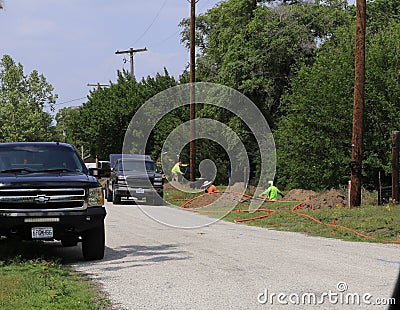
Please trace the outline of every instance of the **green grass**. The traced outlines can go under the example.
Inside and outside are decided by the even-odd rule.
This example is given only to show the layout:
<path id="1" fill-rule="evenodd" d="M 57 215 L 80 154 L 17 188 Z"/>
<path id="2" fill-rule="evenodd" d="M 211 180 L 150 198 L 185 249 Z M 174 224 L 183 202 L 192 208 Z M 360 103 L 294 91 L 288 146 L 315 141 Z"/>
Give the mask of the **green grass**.
<path id="1" fill-rule="evenodd" d="M 314 210 L 307 209 L 294 212 L 291 211 L 296 202 L 265 202 L 260 208 L 274 210 L 275 212 L 269 216 L 264 218 L 240 223 L 244 225 L 250 225 L 285 231 L 299 232 L 314 236 L 318 236 L 330 238 L 335 238 L 352 241 L 385 242 L 394 240 L 400 243 L 400 205 L 391 205 L 390 208 L 385 206 L 364 205 L 358 208 L 330 208 Z M 236 212 L 239 210 L 248 210 L 250 202 L 245 201 L 238 204 L 232 211 L 228 211 L 234 206 L 212 204 L 207 207 L 198 209 L 198 212 L 205 214 L 211 217 L 223 217 L 223 220 L 233 222 L 236 220 L 252 218 L 265 215 L 267 212 Z M 337 225 L 334 227 L 320 224 L 308 218 L 297 215 L 298 212 L 308 215 L 325 224 L 333 224 L 335 218 Z M 360 236 L 353 232 L 338 226 L 343 226 L 369 237 L 367 238 Z M 170 201 L 176 205 L 181 205 L 184 201 L 176 201 Z M 172 196 L 177 196 L 176 190 L 170 190 Z"/>
<path id="2" fill-rule="evenodd" d="M 101 292 L 94 282 L 90 281 L 81 275 L 62 265 L 57 259 L 40 257 L 42 247 L 40 242 L 21 242 L 10 240 L 3 238 L 0 242 L 1 253 L 0 260 L 0 309 L 110 309 L 110 303 L 106 298 L 102 296 Z"/>
<path id="3" fill-rule="evenodd" d="M 244 224 L 258 226 L 278 230 L 300 232 L 310 235 L 354 241 L 385 242 L 392 240 L 400 241 L 400 206 L 392 207 L 390 212 L 383 206 L 363 206 L 358 208 L 348 209 L 340 209 L 300 210 L 296 212 L 306 214 L 326 224 L 332 224 L 336 217 L 336 227 L 323 225 L 315 222 L 308 218 L 300 216 L 295 212 L 279 208 L 277 212 L 265 218 L 251 221 L 244 222 Z M 233 212 L 224 217 L 224 220 L 231 221 L 262 215 L 266 212 L 256 212 L 252 214 L 238 213 Z M 371 239 L 360 236 L 338 226 L 343 226 L 376 239 Z"/>

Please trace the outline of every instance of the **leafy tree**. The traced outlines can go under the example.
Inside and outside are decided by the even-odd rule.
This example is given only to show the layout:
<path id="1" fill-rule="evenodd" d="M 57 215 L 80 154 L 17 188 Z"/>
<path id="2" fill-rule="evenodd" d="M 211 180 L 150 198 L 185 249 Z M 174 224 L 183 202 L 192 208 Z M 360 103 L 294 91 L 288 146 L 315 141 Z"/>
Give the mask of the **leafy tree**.
<path id="1" fill-rule="evenodd" d="M 44 111 L 45 108 L 52 110 L 57 96 L 53 94 L 53 87 L 47 82 L 46 78 L 35 70 L 28 75 L 24 75 L 22 64 L 16 64 L 10 56 L 4 55 L 1 61 L 0 66 L 0 139 L 4 141 L 47 141 L 53 139 L 52 117 L 49 113 Z"/>
<path id="2" fill-rule="evenodd" d="M 368 30 L 370 34 L 378 33 L 382 30 L 382 26 L 390 24 L 391 22 L 395 22 L 400 20 L 400 0 L 368 0 L 367 4 L 367 8 L 368 12 L 367 19 Z"/>
<path id="3" fill-rule="evenodd" d="M 176 81 L 168 73 L 165 68 L 164 75 L 157 74 L 155 78 L 149 77 L 138 82 L 126 71 L 118 72 L 118 76 L 117 83 L 111 83 L 110 88 L 99 88 L 90 92 L 87 102 L 77 109 L 61 110 L 57 117 L 57 127 L 58 132 L 66 131 L 66 141 L 73 141 L 77 146 L 83 145 L 87 155 L 98 156 L 99 159 L 108 159 L 110 153 L 121 153 L 125 133 L 132 118 L 138 108 L 150 98 L 159 92 L 165 89 L 176 85 Z M 159 139 L 157 135 L 149 144 L 149 152 L 154 156 L 159 156 L 155 153 L 160 152 Z"/>
<path id="4" fill-rule="evenodd" d="M 282 183 L 291 188 L 298 187 L 313 189 L 324 189 L 346 183 L 350 175 L 349 166 L 351 150 L 352 115 L 353 101 L 355 28 L 344 28 L 323 45 L 312 66 L 302 67 L 285 97 L 283 111 L 286 116 L 282 118 L 277 134 L 279 173 Z M 373 25 L 374 31 L 368 28 L 366 62 L 364 150 L 363 155 L 363 182 L 365 186 L 377 187 L 378 171 L 390 172 L 391 152 L 391 133 L 400 127 L 399 115 L 400 111 L 399 103 L 400 85 L 398 69 L 400 62 L 399 52 L 400 32 L 400 23 L 389 18 L 384 20 L 393 20 L 389 24 Z M 375 9 L 380 10 L 380 6 L 372 6 L 370 10 Z M 378 12 L 371 11 L 371 15 L 379 15 Z"/>
<path id="5" fill-rule="evenodd" d="M 336 29 L 341 25 L 348 24 L 351 20 L 352 14 L 347 5 L 347 1 L 306 2 L 298 1 L 288 4 L 284 1 L 274 6 L 263 5 L 263 1 L 236 0 L 224 1 L 197 19 L 196 43 L 200 48 L 201 54 L 198 58 L 196 75 L 198 80 L 220 83 L 234 88 L 240 91 L 250 98 L 265 114 L 271 126 L 275 128 L 276 115 L 284 89 L 289 86 L 294 67 L 312 63 L 319 43 L 330 38 Z M 182 33 L 184 42 L 188 42 L 188 20 L 183 20 L 181 25 L 185 27 Z"/>
<path id="6" fill-rule="evenodd" d="M 391 172 L 391 146 L 392 132 L 400 129 L 400 81 L 399 77 L 400 59 L 400 23 L 398 19 L 382 27 L 379 32 L 375 33 L 369 41 L 366 57 L 366 82 L 365 91 L 366 95 L 365 110 L 365 121 L 363 163 L 365 178 L 366 182 L 376 183 L 378 171 L 382 171 L 388 176 Z M 396 2 L 400 5 L 400 0 Z"/>
<path id="7" fill-rule="evenodd" d="M 78 146 L 83 145 L 84 141 L 78 140 L 77 141 L 77 137 L 82 133 L 81 125 L 79 121 L 79 107 L 67 107 L 59 110 L 56 115 L 55 119 L 57 124 L 55 127 L 55 132 L 59 139 L 61 141 L 72 144 Z"/>
<path id="8" fill-rule="evenodd" d="M 200 52 L 197 62 L 196 74 L 197 80 L 215 82 L 235 88 L 250 98 L 259 108 L 265 116 L 271 128 L 278 128 L 279 122 L 281 98 L 285 90 L 290 88 L 292 79 L 297 73 L 297 69 L 305 65 L 311 65 L 320 46 L 324 42 L 329 41 L 340 26 L 351 24 L 354 13 L 345 1 L 336 0 L 322 2 L 290 1 L 283 1 L 267 6 L 265 1 L 230 0 L 221 2 L 215 7 L 196 19 L 196 42 Z M 254 176 L 256 181 L 260 177 L 258 174 L 260 161 L 256 143 L 251 133 L 238 117 L 215 107 L 204 107 L 198 112 L 198 116 L 214 118 L 230 126 L 244 141 L 250 157 L 252 169 L 256 172 Z M 183 20 L 181 24 L 184 28 L 182 35 L 183 42 L 188 44 L 188 32 L 189 20 Z M 210 158 L 220 158 L 219 154 L 210 152 L 212 143 L 206 147 L 202 147 L 200 153 L 205 151 Z M 229 159 L 224 157 L 225 166 Z"/>
<path id="9" fill-rule="evenodd" d="M 305 66 L 300 69 L 291 86 L 291 92 L 284 97 L 282 111 L 286 116 L 281 119 L 280 124 L 275 136 L 277 145 L 278 163 L 278 172 L 281 184 L 291 188 L 320 189 L 337 185 L 345 181 L 348 174 L 349 160 L 351 152 L 351 136 L 353 79 L 354 75 L 353 66 L 354 58 L 353 47 L 354 40 L 348 29 L 344 29 L 328 42 L 320 52 L 312 66 Z"/>

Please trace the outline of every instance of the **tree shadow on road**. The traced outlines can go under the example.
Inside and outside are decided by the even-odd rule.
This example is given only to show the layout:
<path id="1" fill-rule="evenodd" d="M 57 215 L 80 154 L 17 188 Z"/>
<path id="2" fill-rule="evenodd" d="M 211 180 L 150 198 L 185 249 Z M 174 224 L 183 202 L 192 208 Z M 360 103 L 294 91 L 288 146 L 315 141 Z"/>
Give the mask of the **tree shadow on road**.
<path id="1" fill-rule="evenodd" d="M 16 256 L 19 260 L 32 259 L 38 259 L 55 260 L 65 265 L 74 264 L 82 265 L 96 263 L 108 263 L 106 268 L 117 269 L 121 269 L 134 266 L 138 266 L 175 260 L 186 260 L 191 258 L 187 251 L 179 250 L 180 244 L 165 244 L 149 246 L 135 245 L 126 245 L 115 248 L 105 247 L 104 259 L 96 261 L 85 261 L 83 257 L 81 243 L 76 246 L 68 247 L 63 247 L 60 242 L 53 241 L 49 242 L 35 241 L 20 241 L 19 240 L 0 239 L 0 256 L 3 261 L 7 260 L 14 261 Z"/>
<path id="2" fill-rule="evenodd" d="M 140 266 L 157 263 L 168 261 L 186 260 L 191 258 L 187 251 L 179 250 L 179 244 L 167 244 L 163 245 L 146 246 L 136 245 L 123 246 L 113 249 L 106 247 L 105 256 L 102 261 L 108 262 L 107 270 L 116 270 L 126 268 L 130 268 L 134 266 Z"/>

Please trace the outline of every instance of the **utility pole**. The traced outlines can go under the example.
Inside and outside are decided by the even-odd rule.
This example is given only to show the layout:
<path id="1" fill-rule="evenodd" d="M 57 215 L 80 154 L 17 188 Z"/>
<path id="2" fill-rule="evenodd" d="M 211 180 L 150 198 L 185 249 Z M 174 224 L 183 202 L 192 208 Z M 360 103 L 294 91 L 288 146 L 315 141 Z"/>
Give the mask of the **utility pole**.
<path id="1" fill-rule="evenodd" d="M 195 84 L 195 8 L 196 0 L 190 0 L 191 5 L 190 22 L 190 156 L 189 161 L 190 177 L 190 181 L 193 182 L 195 181 L 195 163 L 196 153 L 195 130 Z"/>
<path id="2" fill-rule="evenodd" d="M 399 201 L 399 158 L 400 136 L 400 132 L 395 130 L 392 134 L 392 197 L 391 197 L 393 202 L 398 203 Z"/>
<path id="3" fill-rule="evenodd" d="M 115 54 L 122 54 L 129 53 L 130 55 L 130 72 L 132 77 L 134 78 L 134 56 L 133 58 L 134 53 L 139 52 L 143 52 L 147 51 L 147 48 L 137 49 L 130 48 L 129 50 L 121 51 L 116 50 Z"/>
<path id="4" fill-rule="evenodd" d="M 356 34 L 355 67 L 354 105 L 353 110 L 352 146 L 351 173 L 350 207 L 351 208 L 360 206 L 361 202 L 362 169 L 363 128 L 364 100 L 365 63 L 365 43 L 366 21 L 366 0 L 356 0 Z"/>

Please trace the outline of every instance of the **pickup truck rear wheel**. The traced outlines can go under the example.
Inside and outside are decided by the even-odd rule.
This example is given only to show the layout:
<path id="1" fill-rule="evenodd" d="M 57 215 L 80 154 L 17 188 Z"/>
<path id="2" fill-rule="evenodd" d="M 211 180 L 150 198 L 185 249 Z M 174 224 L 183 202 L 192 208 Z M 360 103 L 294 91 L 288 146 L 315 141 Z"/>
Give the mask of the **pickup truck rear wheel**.
<path id="1" fill-rule="evenodd" d="M 71 247 L 76 246 L 78 242 L 78 238 L 76 237 L 77 238 L 73 237 L 75 238 L 67 238 L 61 239 L 62 246 L 65 247 Z"/>
<path id="2" fill-rule="evenodd" d="M 121 202 L 121 196 L 119 195 L 114 191 L 113 196 L 113 204 L 120 204 Z"/>
<path id="3" fill-rule="evenodd" d="M 104 223 L 101 224 L 101 225 L 85 232 L 82 237 L 82 250 L 83 256 L 85 260 L 98 260 L 103 259 L 104 255 L 105 242 L 105 238 Z"/>
<path id="4" fill-rule="evenodd" d="M 156 196 L 152 196 L 147 198 L 146 199 L 148 203 L 148 204 L 156 206 L 160 206 L 164 204 L 163 198 L 158 195 L 154 195 Z"/>
<path id="5" fill-rule="evenodd" d="M 106 192 L 107 192 L 106 197 L 107 202 L 112 202 L 113 200 L 113 195 L 112 191 L 110 191 L 108 187 L 107 185 Z"/>

